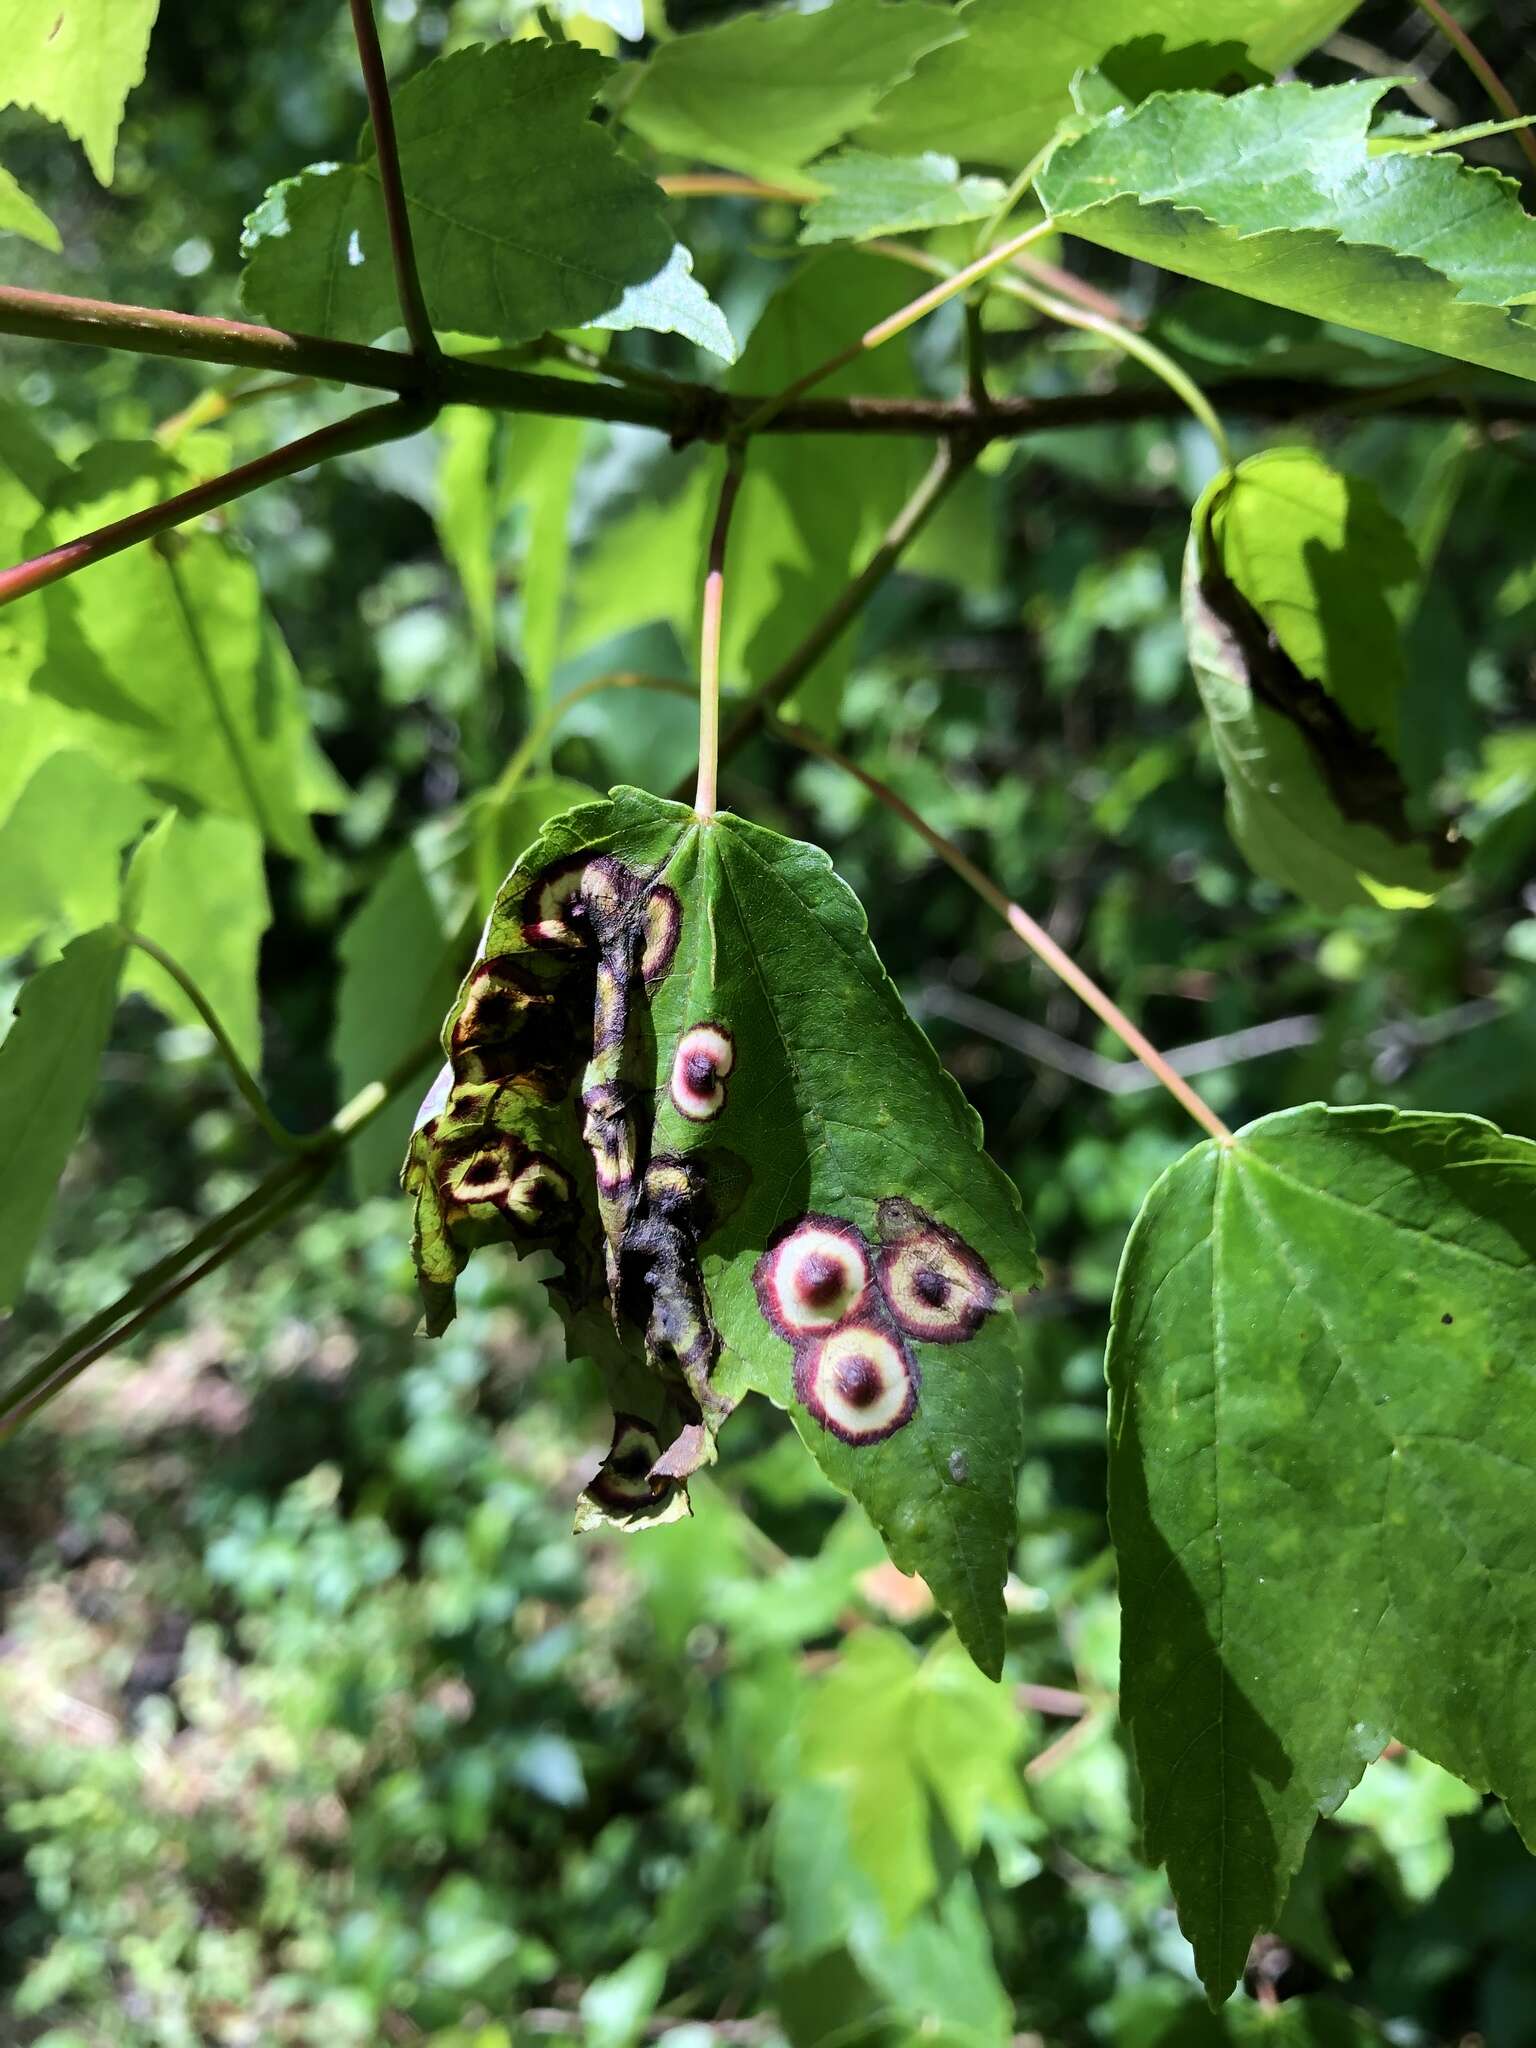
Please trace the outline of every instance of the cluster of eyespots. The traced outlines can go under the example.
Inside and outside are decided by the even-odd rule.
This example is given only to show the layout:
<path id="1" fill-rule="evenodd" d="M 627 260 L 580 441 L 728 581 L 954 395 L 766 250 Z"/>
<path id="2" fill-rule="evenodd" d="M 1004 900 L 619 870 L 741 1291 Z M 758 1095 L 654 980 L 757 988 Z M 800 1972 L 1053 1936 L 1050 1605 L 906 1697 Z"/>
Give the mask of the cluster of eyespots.
<path id="1" fill-rule="evenodd" d="M 970 1338 L 1001 1297 L 986 1264 L 957 1234 L 901 1197 L 890 1197 L 876 1207 L 881 1242 L 872 1249 L 853 1223 L 811 1212 L 780 1232 L 756 1263 L 753 1281 L 763 1318 L 793 1347 L 795 1395 L 823 1427 L 850 1445 L 881 1441 L 902 1427 L 916 1411 L 920 1376 L 906 1340 L 953 1344 Z"/>
<path id="2" fill-rule="evenodd" d="M 445 1157 L 438 1182 L 443 1200 L 470 1219 L 486 1221 L 503 1216 L 532 1229 L 548 1221 L 551 1213 L 569 1202 L 573 1191 L 570 1176 L 557 1163 L 541 1153 L 525 1148 L 514 1137 L 502 1136 L 470 1150 Z"/>
<path id="3" fill-rule="evenodd" d="M 610 946 L 625 927 L 636 933 L 640 950 L 640 973 L 648 985 L 663 976 L 676 951 L 682 924 L 682 906 L 675 892 L 664 884 L 647 885 L 644 877 L 613 856 L 579 854 L 549 866 L 534 877 L 524 897 L 521 911 L 523 941 L 532 948 L 568 952 Z"/>
<path id="4" fill-rule="evenodd" d="M 726 1080 L 735 1065 L 734 1041 L 729 1031 L 719 1023 L 707 1022 L 693 1026 L 680 1038 L 674 1055 L 670 1084 L 670 1099 L 681 1114 L 692 1121 L 701 1122 L 715 1118 L 725 1106 Z"/>

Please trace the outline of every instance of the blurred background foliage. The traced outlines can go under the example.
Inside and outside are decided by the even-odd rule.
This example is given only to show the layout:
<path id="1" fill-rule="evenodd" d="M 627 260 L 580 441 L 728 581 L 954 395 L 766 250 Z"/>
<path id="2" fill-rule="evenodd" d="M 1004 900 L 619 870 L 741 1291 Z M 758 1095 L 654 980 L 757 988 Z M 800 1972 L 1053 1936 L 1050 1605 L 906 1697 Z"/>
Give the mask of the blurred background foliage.
<path id="1" fill-rule="evenodd" d="M 1048 1273 L 1030 1308 L 1029 1434 L 1004 1689 L 973 1673 L 855 1511 L 827 1493 L 773 1412 L 743 1414 L 690 1522 L 621 1546 L 570 1538 L 571 1504 L 607 1433 L 593 1382 L 563 1361 L 535 1282 L 508 1259 L 476 1261 L 455 1328 L 432 1347 L 417 1339 L 403 1205 L 388 1192 L 398 1118 L 305 1215 L 248 1251 L 0 1452 L 0 2040 L 68 2048 L 403 2042 L 486 2048 L 560 2035 L 594 2042 L 985 2043 L 1536 2042 L 1536 1874 L 1501 1814 L 1414 1757 L 1387 1755 L 1317 1835 L 1287 1912 L 1224 2013 L 1206 2011 L 1162 1881 L 1138 1864 L 1128 1763 L 1115 1725 L 1116 1612 L 1104 1517 L 1102 1347 L 1115 1260 L 1140 1197 L 1192 1134 L 959 884 L 837 770 L 760 741 L 727 768 L 727 802 L 827 846 L 869 908 L 876 944 L 1022 1187 Z M 1169 1047 L 1270 1027 L 1268 1054 L 1217 1053 L 1203 1086 L 1229 1123 L 1310 1098 L 1468 1110 L 1536 1135 L 1536 582 L 1530 440 L 1489 438 L 1478 418 L 1407 422 L 1364 415 L 1309 430 L 1336 466 L 1372 479 L 1415 538 L 1423 574 L 1398 600 L 1411 674 L 1404 734 L 1418 791 L 1463 806 L 1469 866 L 1433 908 L 1323 919 L 1250 875 L 1226 835 L 1218 773 L 1188 677 L 1175 599 L 1188 510 L 1214 460 L 1194 423 L 1078 430 L 994 448 L 860 626 L 843 707 L 844 745 L 965 845 Z M 324 749 L 350 793 L 313 859 L 268 861 L 274 917 L 261 948 L 265 1077 L 281 1114 L 309 1125 L 370 1071 L 359 912 L 390 941 L 396 1000 L 439 1010 L 460 905 L 432 893 L 474 832 L 485 876 L 564 788 L 477 810 L 540 703 L 614 668 L 686 676 L 697 545 L 685 504 L 697 465 L 643 432 L 449 414 L 435 432 L 271 487 L 224 514 L 290 643 Z M 0 114 L 5 160 L 61 227 L 65 258 L 7 243 L 7 281 L 232 314 L 241 217 L 275 178 L 348 147 L 363 114 L 345 9 L 331 0 L 165 1 L 108 192 L 55 129 Z M 122 1010 L 95 1112 L 8 1343 L 50 1342 L 267 1166 L 201 1034 L 136 998 Z M 309 389 L 185 413 L 197 394 L 259 385 L 154 360 L 9 341 L 7 391 L 63 455 L 153 435 L 208 472 L 336 415 L 336 395 Z M 1070 256 L 1200 375 L 1409 374 L 1425 360 L 1074 249 Z M 567 781 L 669 788 L 693 757 L 687 704 L 628 690 L 586 698 L 559 729 L 551 765 Z M 698 269 L 742 337 L 797 260 L 788 208 L 712 199 L 687 208 Z M 1477 91 L 1412 11 L 1371 1 L 1304 70 L 1322 81 L 1377 57 L 1475 120 Z M 1101 346 L 1004 303 L 989 340 L 997 389 L 1044 392 L 1125 375 Z M 398 73 L 458 42 L 523 30 L 516 8 L 383 0 L 385 47 Z M 1520 7 L 1461 8 L 1524 104 L 1536 74 Z M 959 315 L 920 334 L 910 374 L 937 391 L 961 388 Z M 806 489 L 878 489 L 810 440 L 792 455 Z M 630 334 L 614 347 L 631 364 L 699 374 L 685 344 Z M 818 600 L 788 579 L 774 596 L 791 639 Z M 1239 452 L 1299 436 L 1230 421 Z"/>

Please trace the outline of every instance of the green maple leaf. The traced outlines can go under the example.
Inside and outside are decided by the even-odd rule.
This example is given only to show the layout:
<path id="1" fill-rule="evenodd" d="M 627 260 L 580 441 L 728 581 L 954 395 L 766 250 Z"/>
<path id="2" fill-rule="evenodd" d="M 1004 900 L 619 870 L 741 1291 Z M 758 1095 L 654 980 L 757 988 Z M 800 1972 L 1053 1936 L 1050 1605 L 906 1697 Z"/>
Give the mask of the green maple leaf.
<path id="1" fill-rule="evenodd" d="M 788 1410 L 824 1473 L 866 1507 L 900 1568 L 922 1573 L 978 1663 L 995 1676 L 1002 1662 L 1002 1600 L 1022 1439 L 1018 1325 L 1010 1297 L 1037 1277 L 1016 1190 L 982 1152 L 978 1121 L 901 1004 L 870 946 L 862 910 L 819 851 L 725 815 L 702 825 L 689 810 L 631 790 L 553 821 L 508 876 L 443 1036 L 450 1063 L 424 1105 L 405 1176 L 417 1199 L 417 1250 L 432 1329 L 451 1316 L 453 1279 L 476 1243 L 508 1239 L 557 1252 L 564 1270 L 550 1285 L 573 1350 L 592 1354 L 607 1374 L 619 1424 L 610 1460 L 587 1493 L 586 1512 L 631 1526 L 684 1510 L 683 1485 L 736 1403 L 754 1389 Z"/>
<path id="2" fill-rule="evenodd" d="M 610 133 L 591 119 L 594 97 L 612 65 L 574 45 L 523 41 L 465 48 L 435 62 L 401 86 L 392 103 L 421 282 L 432 319 L 442 329 L 518 342 L 557 328 L 641 325 L 681 334 L 730 361 L 735 351 L 724 318 L 691 274 L 691 259 L 667 225 L 660 188 L 618 153 Z M 401 322 L 372 132 L 365 130 L 355 164 L 318 164 L 272 188 L 245 224 L 244 302 L 267 319 L 310 332 L 369 342 Z"/>
<path id="3" fill-rule="evenodd" d="M 1392 1736 L 1478 1788 L 1500 1792 L 1529 1841 L 1536 1832 L 1536 1717 L 1526 1676 L 1536 1612 L 1536 1541 L 1530 1508 L 1536 1464 L 1536 1146 L 1471 1117 L 1312 1106 L 1261 1119 L 1226 1147 L 1200 1146 L 1154 1187 L 1129 1239 L 1116 1292 L 1108 1360 L 1111 1400 L 1111 1514 L 1124 1610 L 1122 1702 L 1137 1757 L 1147 1854 L 1166 1866 L 1207 1989 L 1219 1999 L 1239 1976 L 1254 1932 L 1273 1925 L 1318 1815 L 1331 1813 Z"/>
<path id="4" fill-rule="evenodd" d="M 1041 202 L 1069 231 L 1145 261 L 1277 305 L 1525 378 L 1536 378 L 1536 222 L 1523 210 L 1516 182 L 1489 168 L 1472 169 L 1450 154 L 1371 153 L 1368 123 L 1389 82 L 1371 79 L 1320 89 L 1298 84 L 1255 88 L 1231 98 L 1200 92 L 1159 93 L 1133 110 L 1120 109 L 1058 145 L 1037 182 Z"/>

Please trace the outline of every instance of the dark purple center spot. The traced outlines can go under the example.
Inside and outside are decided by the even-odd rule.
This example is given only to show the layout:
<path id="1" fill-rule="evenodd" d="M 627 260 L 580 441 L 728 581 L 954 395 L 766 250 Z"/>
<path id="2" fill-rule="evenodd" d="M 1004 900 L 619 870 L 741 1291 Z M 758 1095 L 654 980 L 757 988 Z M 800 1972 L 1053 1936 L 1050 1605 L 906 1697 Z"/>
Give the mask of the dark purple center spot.
<path id="1" fill-rule="evenodd" d="M 915 1292 L 924 1303 L 935 1308 L 942 1308 L 948 1300 L 952 1283 L 942 1274 L 930 1267 L 921 1267 L 913 1274 L 913 1287 Z"/>
<path id="2" fill-rule="evenodd" d="M 867 1355 L 855 1354 L 840 1361 L 835 1370 L 835 1384 L 840 1397 L 853 1408 L 862 1409 L 871 1406 L 880 1396 L 883 1390 L 882 1375 L 875 1361 Z"/>
<path id="3" fill-rule="evenodd" d="M 812 1252 L 800 1263 L 796 1283 L 797 1291 L 804 1304 L 819 1308 L 828 1306 L 838 1298 L 843 1286 L 843 1270 L 841 1262 L 831 1254 L 824 1252 Z"/>
<path id="4" fill-rule="evenodd" d="M 708 1092 L 712 1088 L 715 1078 L 715 1064 L 711 1056 L 703 1051 L 694 1051 L 684 1055 L 683 1066 L 684 1078 L 691 1091 L 701 1094 Z"/>
<path id="5" fill-rule="evenodd" d="M 499 1169 L 496 1162 L 488 1157 L 474 1160 L 466 1169 L 463 1178 L 466 1184 L 477 1185 L 489 1183 L 499 1177 Z"/>

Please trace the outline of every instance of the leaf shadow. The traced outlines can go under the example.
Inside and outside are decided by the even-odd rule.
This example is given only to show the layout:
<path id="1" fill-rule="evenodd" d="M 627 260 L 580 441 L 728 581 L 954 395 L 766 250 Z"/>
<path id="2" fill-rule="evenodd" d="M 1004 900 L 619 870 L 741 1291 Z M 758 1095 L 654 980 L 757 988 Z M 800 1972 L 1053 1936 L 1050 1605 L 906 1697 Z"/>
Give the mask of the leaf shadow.
<path id="1" fill-rule="evenodd" d="M 1272 1817 L 1295 1772 L 1281 1738 L 1247 1695 L 1220 1641 L 1221 1595 L 1203 1597 L 1184 1562 L 1197 1548 L 1219 1540 L 1219 1520 L 1204 1537 L 1172 1545 L 1164 1535 L 1150 1491 L 1134 1396 L 1126 1404 L 1111 1461 L 1111 1523 L 1118 1560 L 1122 1609 L 1121 1700 L 1138 1782 L 1139 1819 L 1146 1859 L 1166 1865 L 1181 1927 L 1192 1945 L 1208 1992 L 1224 1995 L 1242 1971 L 1252 1937 L 1278 1918 L 1289 1880 Z"/>

